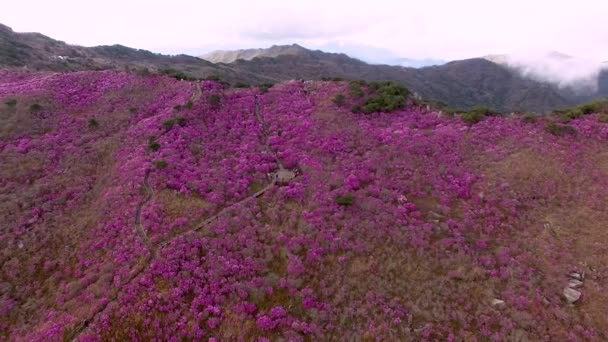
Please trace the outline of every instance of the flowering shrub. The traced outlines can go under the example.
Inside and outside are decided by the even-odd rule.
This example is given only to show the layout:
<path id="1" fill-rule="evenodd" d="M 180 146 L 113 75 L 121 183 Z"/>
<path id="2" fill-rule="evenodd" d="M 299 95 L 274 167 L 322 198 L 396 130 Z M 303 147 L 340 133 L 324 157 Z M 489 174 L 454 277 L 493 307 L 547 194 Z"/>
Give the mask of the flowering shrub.
<path id="1" fill-rule="evenodd" d="M 217 81 L 181 82 L 169 77 L 110 72 L 87 72 L 64 74 L 0 71 L 0 111 L 7 120 L 0 133 L 0 222 L 6 223 L 0 231 L 0 336 L 7 340 L 251 340 L 255 341 L 286 340 L 606 340 L 606 297 L 601 276 L 607 271 L 605 191 L 608 187 L 608 126 L 594 113 L 570 122 L 577 135 L 556 136 L 545 130 L 547 118 L 523 124 L 520 118 L 490 116 L 474 125 L 411 105 L 387 114 L 357 115 L 331 101 L 337 94 L 349 94 L 351 83 L 289 81 L 267 88 L 227 89 Z M 570 271 L 586 272 L 583 300 L 568 306 L 560 295 Z M 275 180 L 279 170 L 291 170 L 296 177 L 280 183 Z M 31 103 L 45 104 L 39 112 L 29 112 Z M 91 118 L 100 124 L 87 130 Z"/>

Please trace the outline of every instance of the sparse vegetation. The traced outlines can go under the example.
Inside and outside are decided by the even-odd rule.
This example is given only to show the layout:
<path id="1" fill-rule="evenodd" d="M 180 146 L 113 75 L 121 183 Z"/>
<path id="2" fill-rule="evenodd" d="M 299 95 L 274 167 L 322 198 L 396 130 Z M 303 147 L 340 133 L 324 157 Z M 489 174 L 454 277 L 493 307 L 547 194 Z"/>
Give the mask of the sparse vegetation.
<path id="1" fill-rule="evenodd" d="M 554 111 L 554 114 L 560 117 L 563 122 L 567 122 L 571 120 L 579 118 L 585 115 L 597 113 L 600 114 L 608 114 L 608 98 L 603 100 L 597 100 L 577 106 L 570 108 L 563 109 Z"/>
<path id="2" fill-rule="evenodd" d="M 168 69 L 164 69 L 160 70 L 161 73 L 179 80 L 195 81 L 198 80 L 197 78 L 188 74 L 183 71 L 170 68 Z"/>
<path id="3" fill-rule="evenodd" d="M 39 104 L 37 103 L 33 103 L 35 104 L 30 105 L 29 110 L 32 112 L 34 112 L 42 110 L 43 107 Z"/>
<path id="4" fill-rule="evenodd" d="M 148 142 L 148 149 L 154 152 L 159 150 L 160 148 L 160 144 L 156 141 L 156 137 L 154 136 L 150 136 Z"/>
<path id="5" fill-rule="evenodd" d="M 218 108 L 220 107 L 221 99 L 219 95 L 213 94 L 208 96 L 208 101 L 212 108 Z"/>
<path id="6" fill-rule="evenodd" d="M 350 194 L 346 194 L 344 195 L 337 195 L 335 198 L 336 203 L 339 205 L 344 206 L 351 206 L 355 198 L 354 195 Z"/>
<path id="7" fill-rule="evenodd" d="M 11 100 L 7 100 L 5 103 L 7 106 L 12 107 L 16 106 L 17 102 L 17 100 L 15 99 L 9 99 Z"/>
<path id="8" fill-rule="evenodd" d="M 484 115 L 478 112 L 465 112 L 461 114 L 461 117 L 462 121 L 470 125 L 476 124 L 477 123 L 481 121 L 484 117 Z"/>
<path id="9" fill-rule="evenodd" d="M 537 119 L 536 115 L 530 114 L 524 114 L 522 117 L 522 122 L 527 123 L 534 123 L 538 120 Z"/>
<path id="10" fill-rule="evenodd" d="M 98 122 L 95 118 L 92 118 L 88 120 L 88 127 L 91 129 L 95 129 L 99 127 L 99 123 Z"/>
<path id="11" fill-rule="evenodd" d="M 251 86 L 247 83 L 241 82 L 236 82 L 233 86 L 233 87 L 238 89 L 239 88 L 248 88 Z"/>
<path id="12" fill-rule="evenodd" d="M 472 125 L 477 123 L 481 121 L 484 117 L 489 116 L 497 115 L 497 111 L 487 107 L 481 106 L 477 106 L 465 111 L 456 111 L 461 113 L 461 118 L 466 124 Z"/>
<path id="13" fill-rule="evenodd" d="M 558 124 L 554 122 L 550 122 L 545 126 L 545 130 L 550 133 L 556 136 L 572 135 L 576 135 L 577 132 L 575 128 L 569 125 L 563 124 Z"/>
<path id="14" fill-rule="evenodd" d="M 168 165 L 167 161 L 163 160 L 155 160 L 154 162 L 154 166 L 158 169 L 163 169 L 167 167 Z"/>
<path id="15" fill-rule="evenodd" d="M 272 83 L 261 83 L 258 87 L 262 93 L 264 93 L 269 92 L 267 91 L 275 85 Z"/>
<path id="16" fill-rule="evenodd" d="M 360 98 L 364 96 L 364 91 L 363 93 L 362 85 L 363 85 L 367 84 L 360 81 L 351 81 L 350 84 L 350 93 L 353 98 Z"/>
<path id="17" fill-rule="evenodd" d="M 333 103 L 338 107 L 342 107 L 345 103 L 346 98 L 345 97 L 343 94 L 337 94 L 332 100 Z"/>
<path id="18" fill-rule="evenodd" d="M 176 124 L 180 125 L 181 126 L 185 126 L 186 122 L 186 119 L 183 117 L 179 116 L 171 119 L 169 119 L 163 122 L 163 128 L 167 131 L 171 130 L 174 126 Z"/>

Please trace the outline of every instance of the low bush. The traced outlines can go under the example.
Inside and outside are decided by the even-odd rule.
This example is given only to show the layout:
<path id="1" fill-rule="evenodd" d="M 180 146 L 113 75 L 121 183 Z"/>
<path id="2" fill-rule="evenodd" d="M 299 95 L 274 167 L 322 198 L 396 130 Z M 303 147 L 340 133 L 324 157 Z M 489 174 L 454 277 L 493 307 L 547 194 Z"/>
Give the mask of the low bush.
<path id="1" fill-rule="evenodd" d="M 342 94 L 337 94 L 332 100 L 332 101 L 336 106 L 341 107 L 345 104 L 345 100 L 346 100 L 345 96 Z"/>
<path id="2" fill-rule="evenodd" d="M 559 124 L 554 123 L 556 122 L 550 122 L 544 127 L 547 132 L 556 136 L 563 136 L 567 134 L 572 135 L 576 135 L 577 132 L 575 128 L 569 125 Z"/>
<path id="3" fill-rule="evenodd" d="M 156 137 L 152 136 L 150 138 L 149 136 L 148 147 L 151 151 L 158 151 L 160 148 L 160 144 L 156 141 Z"/>
<path id="4" fill-rule="evenodd" d="M 346 194 L 344 195 L 337 195 L 335 198 L 336 203 L 339 205 L 344 206 L 351 206 L 355 198 L 352 194 Z"/>
<path id="5" fill-rule="evenodd" d="M 221 99 L 219 95 L 214 94 L 208 96 L 208 101 L 210 105 L 214 108 L 218 108 L 220 107 Z"/>
<path id="6" fill-rule="evenodd" d="M 467 124 L 472 125 L 477 123 L 481 121 L 484 117 L 484 115 L 480 113 L 476 112 L 465 112 L 461 114 L 461 120 Z"/>
<path id="7" fill-rule="evenodd" d="M 232 86 L 235 88 L 249 88 L 250 86 L 249 84 L 242 82 L 237 82 Z"/>
<path id="8" fill-rule="evenodd" d="M 526 114 L 524 115 L 523 115 L 521 120 L 525 123 L 533 123 L 537 121 L 537 117 L 535 115 L 531 114 Z"/>
<path id="9" fill-rule="evenodd" d="M 29 108 L 31 112 L 34 112 L 39 111 L 43 108 L 40 104 L 36 103 L 35 103 L 31 105 L 30 106 Z"/>
<path id="10" fill-rule="evenodd" d="M 6 100 L 5 104 L 10 107 L 14 107 L 17 103 L 17 100 L 15 99 L 11 99 L 7 101 Z"/>
<path id="11" fill-rule="evenodd" d="M 324 81 L 332 81 L 336 82 L 343 81 L 344 79 L 340 77 L 336 77 L 335 76 L 331 77 L 322 77 L 321 80 Z"/>
<path id="12" fill-rule="evenodd" d="M 360 98 L 364 96 L 364 91 L 363 93 L 362 85 L 360 81 L 351 81 L 350 84 L 350 93 L 353 98 Z"/>
<path id="13" fill-rule="evenodd" d="M 264 93 L 269 92 L 267 91 L 275 85 L 272 83 L 262 83 L 258 85 L 258 87 L 262 93 Z"/>
<path id="14" fill-rule="evenodd" d="M 406 88 L 394 82 L 374 82 L 369 85 L 369 89 L 372 94 L 366 99 L 361 107 L 364 113 L 383 112 L 391 112 L 403 108 L 407 99 L 412 93 Z"/>
<path id="15" fill-rule="evenodd" d="M 154 166 L 158 169 L 163 169 L 167 167 L 168 165 L 168 163 L 164 160 L 155 160 L 154 162 Z"/>
<path id="16" fill-rule="evenodd" d="M 180 70 L 170 68 L 168 69 L 164 69 L 160 70 L 161 73 L 179 80 L 183 80 L 194 81 L 198 79 Z"/>
<path id="17" fill-rule="evenodd" d="M 176 124 L 180 125 L 181 126 L 185 126 L 186 122 L 186 120 L 185 118 L 180 116 L 181 117 L 177 117 L 170 119 L 169 119 L 163 122 L 163 128 L 167 131 L 171 130 L 174 126 Z"/>
<path id="18" fill-rule="evenodd" d="M 222 82 L 221 78 L 219 76 L 215 75 L 210 75 L 205 78 L 205 80 L 218 82 Z"/>
<path id="19" fill-rule="evenodd" d="M 498 112 L 490 108 L 483 106 L 477 106 L 465 111 L 460 111 L 461 115 L 461 119 L 466 123 L 471 125 L 479 122 L 486 116 L 491 116 L 498 115 Z"/>
<path id="20" fill-rule="evenodd" d="M 95 118 L 92 118 L 88 120 L 88 127 L 91 129 L 95 129 L 99 127 L 99 123 L 98 122 Z"/>

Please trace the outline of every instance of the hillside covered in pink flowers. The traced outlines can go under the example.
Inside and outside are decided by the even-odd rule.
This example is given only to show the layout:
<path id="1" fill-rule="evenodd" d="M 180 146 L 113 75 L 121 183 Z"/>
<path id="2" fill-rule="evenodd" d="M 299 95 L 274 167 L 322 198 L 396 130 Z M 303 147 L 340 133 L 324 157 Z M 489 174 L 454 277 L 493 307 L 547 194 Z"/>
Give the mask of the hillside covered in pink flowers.
<path id="1" fill-rule="evenodd" d="M 403 109 L 390 113 L 353 113 L 350 109 L 357 101 L 348 82 L 291 81 L 264 88 L 229 89 L 214 81 L 186 82 L 164 76 L 102 71 L 63 73 L 0 72 L 0 340 L 35 341 L 317 341 L 324 340 L 379 341 L 411 340 L 432 341 L 605 341 L 608 337 L 608 125 L 605 114 L 591 113 L 563 122 L 554 117 L 487 116 L 474 123 L 409 101 Z"/>

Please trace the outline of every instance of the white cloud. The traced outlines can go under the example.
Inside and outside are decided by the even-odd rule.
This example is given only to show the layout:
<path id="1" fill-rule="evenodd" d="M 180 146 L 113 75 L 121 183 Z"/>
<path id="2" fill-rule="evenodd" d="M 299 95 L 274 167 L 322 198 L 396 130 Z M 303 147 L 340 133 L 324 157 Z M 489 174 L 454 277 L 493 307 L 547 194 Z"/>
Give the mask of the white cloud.
<path id="1" fill-rule="evenodd" d="M 259 47 L 296 42 L 308 46 L 319 46 L 341 40 L 388 50 L 402 57 L 454 59 L 517 51 L 537 51 L 554 50 L 587 58 L 608 60 L 608 32 L 605 28 L 605 16 L 608 11 L 608 1 L 590 0 L 567 1 L 561 0 L 513 0 L 509 1 L 471 0 L 452 1 L 434 0 L 403 1 L 377 0 L 368 2 L 315 0 L 301 1 L 265 0 L 199 1 L 145 1 L 123 0 L 89 1 L 78 0 L 5 1 L 0 12 L 0 22 L 13 27 L 16 31 L 36 31 L 70 43 L 85 45 L 112 44 L 116 43 L 163 52 L 200 51 L 213 47 Z"/>

